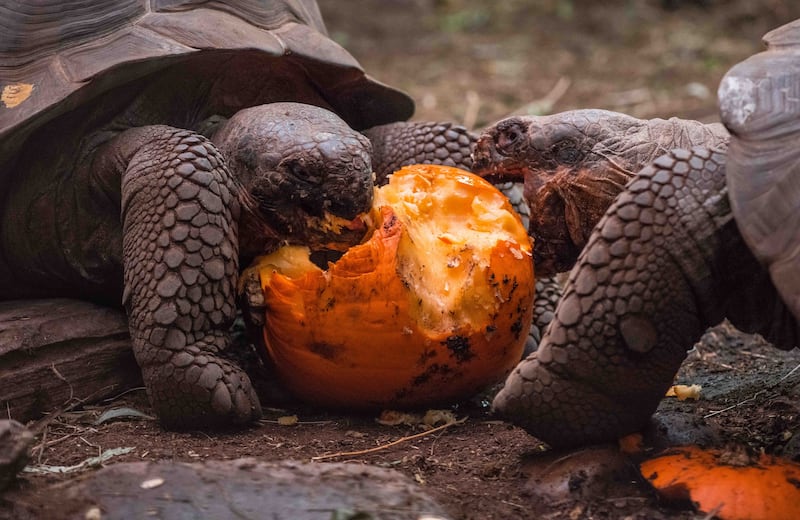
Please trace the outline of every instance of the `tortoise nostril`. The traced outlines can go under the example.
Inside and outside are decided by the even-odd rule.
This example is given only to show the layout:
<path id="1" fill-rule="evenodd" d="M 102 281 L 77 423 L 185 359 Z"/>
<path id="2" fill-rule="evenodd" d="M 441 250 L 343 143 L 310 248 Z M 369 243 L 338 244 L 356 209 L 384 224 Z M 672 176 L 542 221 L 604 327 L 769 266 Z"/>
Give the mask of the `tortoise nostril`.
<path id="1" fill-rule="evenodd" d="M 510 127 L 499 132 L 496 140 L 498 151 L 507 151 L 512 146 L 520 140 L 522 132 L 516 127 Z"/>

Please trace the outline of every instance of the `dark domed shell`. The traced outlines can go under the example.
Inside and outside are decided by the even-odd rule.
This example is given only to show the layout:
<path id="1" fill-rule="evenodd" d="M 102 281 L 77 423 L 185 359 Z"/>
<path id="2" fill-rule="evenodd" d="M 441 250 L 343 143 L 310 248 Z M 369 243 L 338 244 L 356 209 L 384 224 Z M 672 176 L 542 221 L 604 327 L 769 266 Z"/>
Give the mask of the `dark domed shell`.
<path id="1" fill-rule="evenodd" d="M 404 94 L 370 79 L 351 55 L 328 37 L 316 3 L 312 0 L 120 0 L 99 2 L 95 0 L 24 0 L 0 4 L 0 139 L 3 143 L 0 163 L 11 154 L 31 131 L 60 114 L 86 103 L 104 92 L 169 66 L 179 58 L 190 59 L 207 51 L 246 51 L 293 60 L 341 117 L 356 129 L 409 118 L 413 112 L 413 102 Z"/>
<path id="2" fill-rule="evenodd" d="M 748 59 L 732 68 L 722 80 L 719 90 L 721 117 L 732 134 L 728 152 L 727 177 L 732 208 L 740 231 L 756 256 L 769 268 L 772 279 L 783 299 L 795 316 L 800 318 L 800 19 L 765 35 L 767 50 Z"/>

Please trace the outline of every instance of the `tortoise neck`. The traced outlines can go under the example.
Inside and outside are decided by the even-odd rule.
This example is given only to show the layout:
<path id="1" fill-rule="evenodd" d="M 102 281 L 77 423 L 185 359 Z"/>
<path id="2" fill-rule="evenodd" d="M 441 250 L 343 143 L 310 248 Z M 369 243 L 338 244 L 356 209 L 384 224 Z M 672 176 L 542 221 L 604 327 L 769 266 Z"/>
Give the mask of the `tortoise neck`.
<path id="1" fill-rule="evenodd" d="M 705 210 L 692 213 L 693 231 L 689 236 L 699 254 L 681 256 L 678 261 L 695 297 L 699 312 L 707 326 L 714 326 L 726 318 L 738 329 L 744 332 L 760 334 L 777 347 L 788 350 L 797 346 L 800 339 L 800 329 L 798 323 L 781 298 L 771 279 L 768 271 L 755 257 L 743 239 L 733 215 L 725 181 L 725 169 L 723 165 L 711 181 L 714 185 L 700 202 Z"/>
<path id="2" fill-rule="evenodd" d="M 716 238 L 717 245 L 713 259 L 719 274 L 715 282 L 718 307 L 722 318 L 726 318 L 738 329 L 744 332 L 759 334 L 779 349 L 790 350 L 800 345 L 800 325 L 781 297 L 770 276 L 768 269 L 759 262 L 746 244 L 735 222 L 729 222 L 719 228 Z M 729 204 L 725 191 L 725 204 Z"/>

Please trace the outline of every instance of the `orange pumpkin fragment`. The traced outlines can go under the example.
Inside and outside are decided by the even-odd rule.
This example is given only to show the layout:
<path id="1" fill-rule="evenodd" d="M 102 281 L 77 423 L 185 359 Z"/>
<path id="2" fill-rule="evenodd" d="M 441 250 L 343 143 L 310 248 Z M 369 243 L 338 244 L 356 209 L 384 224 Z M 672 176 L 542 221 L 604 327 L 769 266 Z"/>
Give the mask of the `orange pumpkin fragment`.
<path id="1" fill-rule="evenodd" d="M 394 172 L 388 185 L 377 189 L 371 218 L 375 230 L 367 241 L 350 249 L 325 271 L 310 262 L 308 248 L 288 246 L 257 261 L 267 306 L 264 338 L 279 377 L 294 394 L 309 402 L 338 407 L 369 409 L 428 406 L 462 399 L 501 379 L 520 360 L 531 318 L 534 281 L 530 238 L 505 197 L 487 182 L 465 171 L 441 166 L 417 165 Z"/>
<path id="2" fill-rule="evenodd" d="M 691 500 L 698 510 L 705 513 L 712 513 L 718 518 L 726 520 L 793 519 L 800 518 L 800 464 L 763 454 L 753 461 L 746 457 L 733 462 L 729 453 L 716 450 L 706 450 L 693 446 L 670 449 L 663 455 L 643 462 L 640 466 L 641 473 L 663 497 L 669 500 Z"/>

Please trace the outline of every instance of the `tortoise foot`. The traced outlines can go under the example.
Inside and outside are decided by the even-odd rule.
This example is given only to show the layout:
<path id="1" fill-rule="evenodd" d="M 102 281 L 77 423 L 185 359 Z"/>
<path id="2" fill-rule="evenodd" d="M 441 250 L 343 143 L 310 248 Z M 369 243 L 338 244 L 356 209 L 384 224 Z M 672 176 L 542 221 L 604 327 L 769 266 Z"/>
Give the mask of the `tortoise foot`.
<path id="1" fill-rule="evenodd" d="M 229 361 L 192 345 L 184 350 L 173 354 L 167 363 L 142 369 L 151 402 L 163 426 L 168 429 L 207 428 L 246 424 L 261 418 L 260 403 L 249 378 L 241 369 Z"/>

